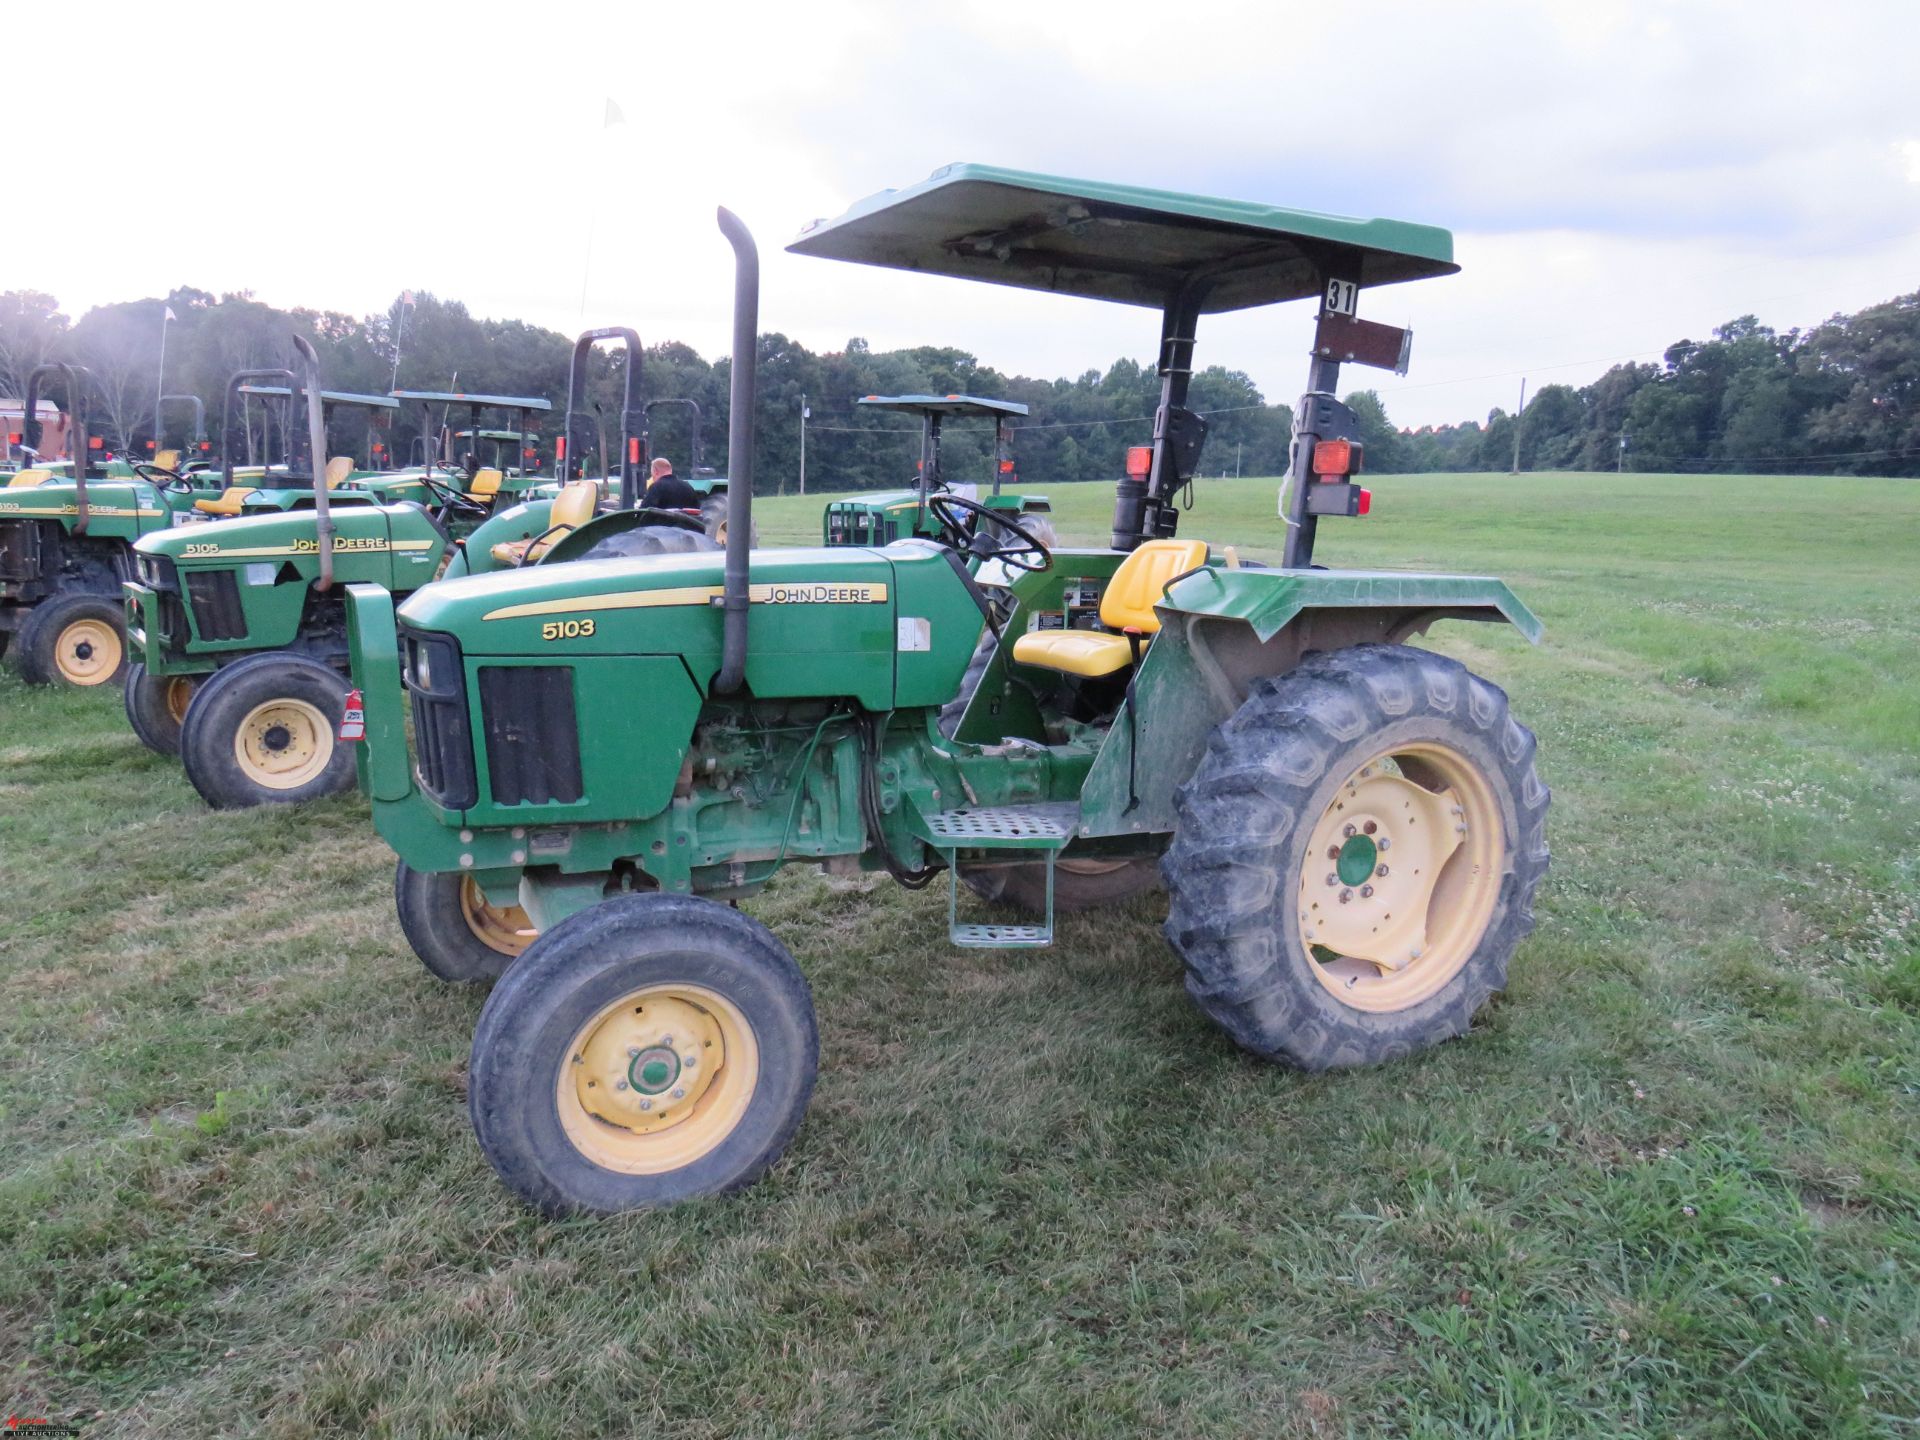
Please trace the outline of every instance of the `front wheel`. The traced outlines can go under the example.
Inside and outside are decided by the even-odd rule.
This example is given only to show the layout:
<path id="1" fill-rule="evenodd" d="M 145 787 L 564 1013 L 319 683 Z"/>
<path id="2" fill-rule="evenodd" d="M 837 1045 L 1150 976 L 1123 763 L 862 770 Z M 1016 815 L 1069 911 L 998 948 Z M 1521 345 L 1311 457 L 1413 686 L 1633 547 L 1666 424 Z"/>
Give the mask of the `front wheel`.
<path id="1" fill-rule="evenodd" d="M 189 675 L 155 678 L 143 663 L 135 662 L 126 673 L 124 694 L 127 719 L 137 738 L 150 750 L 161 755 L 179 755 L 182 727 L 187 710 L 202 677 Z"/>
<path id="2" fill-rule="evenodd" d="M 748 1185 L 787 1148 L 806 1110 L 818 1064 L 818 1039 L 810 989 L 792 957 L 765 927 L 723 904 L 691 897 L 649 893 L 606 900 L 563 921 L 532 944 L 493 989 L 476 1028 L 470 1064 L 469 1111 L 481 1148 L 507 1187 L 548 1214 L 608 1213 L 663 1206 Z"/>
<path id="3" fill-rule="evenodd" d="M 402 860 L 397 865 L 394 888 L 398 920 L 410 946 L 429 972 L 447 982 L 477 984 L 495 982 L 534 941 L 538 934 L 521 906 L 493 906 L 471 874 L 419 872 Z"/>
<path id="4" fill-rule="evenodd" d="M 187 776 L 208 804 L 221 809 L 304 802 L 350 789 L 356 781 L 352 748 L 337 741 L 348 681 L 330 667 L 303 656 L 273 653 L 253 656 L 221 669 L 203 683 L 187 710 L 181 736 L 181 755 Z"/>
<path id="5" fill-rule="evenodd" d="M 127 653 L 123 607 L 115 600 L 97 594 L 69 593 L 48 598 L 32 610 L 21 628 L 14 662 L 22 679 L 31 684 L 90 688 L 118 681 L 125 673 Z"/>
<path id="6" fill-rule="evenodd" d="M 1162 867 L 1172 901 L 1164 933 L 1186 964 L 1188 993 L 1239 1045 L 1310 1071 L 1388 1061 L 1465 1032 L 1478 1008 L 1504 985 L 1510 956 L 1533 927 L 1532 899 L 1549 863 L 1544 827 L 1550 796 L 1534 770 L 1535 737 L 1511 718 L 1505 693 L 1450 659 L 1405 646 L 1363 645 L 1311 657 L 1283 677 L 1257 682 L 1239 710 L 1215 731 L 1195 776 L 1177 795 L 1177 830 Z"/>

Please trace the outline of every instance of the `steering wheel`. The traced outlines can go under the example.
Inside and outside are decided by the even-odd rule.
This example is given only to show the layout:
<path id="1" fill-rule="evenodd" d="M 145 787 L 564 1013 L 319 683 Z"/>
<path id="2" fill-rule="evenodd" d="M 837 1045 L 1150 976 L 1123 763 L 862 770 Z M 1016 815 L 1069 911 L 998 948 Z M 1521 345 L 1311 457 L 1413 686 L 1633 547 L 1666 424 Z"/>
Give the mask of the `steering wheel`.
<path id="1" fill-rule="evenodd" d="M 176 472 L 148 462 L 132 462 L 130 467 L 136 476 L 169 493 L 184 494 L 192 493 L 194 488 L 190 482 Z"/>
<path id="2" fill-rule="evenodd" d="M 939 527 L 941 540 L 952 548 L 983 560 L 994 559 L 1014 569 L 1030 572 L 1041 572 L 1051 568 L 1052 556 L 1047 546 L 1004 511 L 996 510 L 956 494 L 943 492 L 928 496 L 927 508 Z M 983 519 L 1009 535 L 1013 543 L 1002 544 L 989 536 L 979 523 Z"/>
<path id="3" fill-rule="evenodd" d="M 421 476 L 422 482 L 432 495 L 440 501 L 444 512 L 455 512 L 466 515 L 484 518 L 492 512 L 488 506 L 455 487 L 437 479 L 430 468 Z"/>

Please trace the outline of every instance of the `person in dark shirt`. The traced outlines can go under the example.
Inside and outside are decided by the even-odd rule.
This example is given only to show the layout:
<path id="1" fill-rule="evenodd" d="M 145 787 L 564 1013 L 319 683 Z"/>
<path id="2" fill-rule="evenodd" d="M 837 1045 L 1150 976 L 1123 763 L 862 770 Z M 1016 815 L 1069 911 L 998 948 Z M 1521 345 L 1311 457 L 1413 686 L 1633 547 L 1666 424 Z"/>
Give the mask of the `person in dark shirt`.
<path id="1" fill-rule="evenodd" d="M 652 461 L 650 482 L 643 495 L 642 503 L 646 508 L 685 510 L 698 510 L 701 504 L 701 496 L 691 485 L 674 474 L 670 460 L 660 456 Z"/>

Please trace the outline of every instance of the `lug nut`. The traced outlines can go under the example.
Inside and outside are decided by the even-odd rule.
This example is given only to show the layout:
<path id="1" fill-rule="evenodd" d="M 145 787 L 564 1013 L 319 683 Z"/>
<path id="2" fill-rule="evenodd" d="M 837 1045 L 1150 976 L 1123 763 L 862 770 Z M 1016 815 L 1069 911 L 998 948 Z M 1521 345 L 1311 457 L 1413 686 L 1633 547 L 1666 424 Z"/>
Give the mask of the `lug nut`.
<path id="1" fill-rule="evenodd" d="M 1343 835 L 1347 837 L 1353 837 L 1357 832 L 1357 828 L 1353 823 L 1348 823 L 1343 826 Z"/>
<path id="2" fill-rule="evenodd" d="M 1363 826 L 1364 833 L 1368 835 L 1372 835 L 1376 833 L 1378 829 L 1377 822 L 1369 820 Z"/>
<path id="3" fill-rule="evenodd" d="M 644 1099 L 640 1101 L 639 1108 L 643 1111 L 650 1111 L 652 1108 L 652 1101 L 649 1099 Z"/>
<path id="4" fill-rule="evenodd" d="M 672 1046 L 675 1037 L 667 1035 L 662 1038 L 661 1044 L 667 1046 Z"/>
<path id="5" fill-rule="evenodd" d="M 1381 851 L 1385 851 L 1389 849 L 1391 844 L 1390 838 L 1382 836 L 1377 842 L 1377 849 Z"/>
<path id="6" fill-rule="evenodd" d="M 683 1063 L 685 1068 L 692 1068 L 696 1066 L 698 1058 L 696 1054 L 690 1054 L 684 1057 Z"/>
<path id="7" fill-rule="evenodd" d="M 1330 846 L 1327 855 L 1328 860 L 1338 861 L 1340 853 L 1340 846 Z"/>
<path id="8" fill-rule="evenodd" d="M 1328 887 L 1338 886 L 1339 880 L 1337 873 L 1330 872 L 1326 877 L 1326 883 Z"/>
<path id="9" fill-rule="evenodd" d="M 1363 899 L 1371 898 L 1374 892 L 1372 885 L 1362 885 L 1360 892 Z"/>
<path id="10" fill-rule="evenodd" d="M 1339 903 L 1346 904 L 1351 902 L 1353 892 L 1349 889 L 1342 889 L 1339 894 Z"/>
<path id="11" fill-rule="evenodd" d="M 1384 864 L 1380 864 L 1376 869 L 1375 873 L 1377 877 L 1384 878 L 1388 876 L 1389 872 L 1388 866 Z"/>
<path id="12" fill-rule="evenodd" d="M 676 1087 L 671 1093 L 673 1099 L 680 1099 L 685 1097 L 685 1092 L 684 1088 Z"/>
<path id="13" fill-rule="evenodd" d="M 635 1046 L 629 1046 L 627 1052 L 630 1058 L 637 1058 L 641 1052 L 639 1047 Z"/>
<path id="14" fill-rule="evenodd" d="M 627 1081 L 623 1079 L 616 1081 L 615 1086 L 616 1090 L 624 1091 L 628 1089 L 629 1085 Z"/>

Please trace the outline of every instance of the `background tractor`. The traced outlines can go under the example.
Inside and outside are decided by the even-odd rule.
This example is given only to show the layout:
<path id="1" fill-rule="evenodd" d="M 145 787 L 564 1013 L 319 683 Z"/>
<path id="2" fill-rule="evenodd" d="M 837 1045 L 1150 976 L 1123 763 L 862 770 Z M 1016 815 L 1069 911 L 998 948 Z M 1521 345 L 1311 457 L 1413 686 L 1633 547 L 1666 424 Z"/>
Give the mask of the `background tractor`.
<path id="1" fill-rule="evenodd" d="M 1498 579 L 1336 570 L 1312 564 L 1319 519 L 1367 512 L 1355 419 L 1332 394 L 1344 359 L 1404 366 L 1407 336 L 1353 316 L 1365 287 L 1455 272 L 1447 231 L 960 165 L 807 229 L 792 250 L 1159 309 L 1161 398 L 1146 473 L 1119 481 L 1109 549 L 1049 551 L 1012 515 L 950 493 L 927 499 L 939 535 L 876 546 L 751 552 L 738 514 L 724 554 L 699 551 L 448 581 L 395 606 L 377 586 L 348 587 L 353 673 L 365 701 L 362 777 L 380 830 L 400 855 L 396 895 L 407 935 L 437 974 L 498 979 L 475 1031 L 468 1101 L 480 1144 L 508 1186 L 550 1212 L 622 1210 L 735 1188 L 761 1172 L 795 1134 L 813 1085 L 818 1038 L 807 983 L 776 936 L 726 903 L 753 894 L 789 861 L 883 871 L 916 888 L 948 872 L 950 939 L 964 946 L 1045 946 L 1058 902 L 1104 900 L 1151 883 L 1155 861 L 1171 898 L 1165 930 L 1196 1004 L 1250 1052 L 1312 1070 L 1387 1061 L 1460 1033 L 1503 980 L 1548 861 L 1533 742 L 1496 686 L 1410 640 L 1444 618 L 1509 623 L 1536 638 L 1539 623 Z M 1321 299 L 1308 391 L 1297 410 L 1284 568 L 1242 566 L 1232 546 L 1178 533 L 1206 428 L 1185 402 L 1202 315 L 1308 297 Z M 743 225 L 720 212 L 737 257 L 731 443 L 735 507 L 749 511 L 758 261 Z M 997 869 L 1028 877 L 1004 892 L 1023 918 L 963 919 L 958 876 Z M 983 628 L 995 634 L 995 658 L 969 696 L 960 688 Z M 957 698 L 965 704 L 951 739 L 937 718 Z"/>
<path id="2" fill-rule="evenodd" d="M 436 508 L 443 522 L 464 530 L 521 500 L 551 493 L 555 481 L 537 473 L 533 419 L 552 410 L 550 402 L 537 397 L 477 395 L 462 392 L 394 391 L 391 397 L 400 403 L 419 405 L 423 465 L 399 473 L 419 480 L 419 489 L 407 497 Z M 447 418 L 456 405 L 464 409 L 469 427 L 445 437 Z M 495 411 L 512 416 L 513 428 L 481 428 L 482 418 Z M 439 424 L 432 419 L 435 406 L 442 410 Z"/>
<path id="3" fill-rule="evenodd" d="M 823 517 L 823 542 L 828 545 L 885 545 L 904 536 L 936 537 L 939 529 L 927 507 L 930 496 L 950 492 L 1021 517 L 1024 528 L 1050 548 L 1057 539 L 1050 519 L 1051 505 L 1044 496 L 1003 493 L 1003 483 L 1014 475 L 1011 419 L 1028 414 L 1028 407 L 1022 403 L 961 395 L 870 395 L 859 399 L 860 406 L 918 416 L 922 422 L 922 442 L 914 490 L 870 493 L 828 504 Z M 963 417 L 987 417 L 995 421 L 990 483 L 985 487 L 948 484 L 942 454 L 943 421 Z"/>

